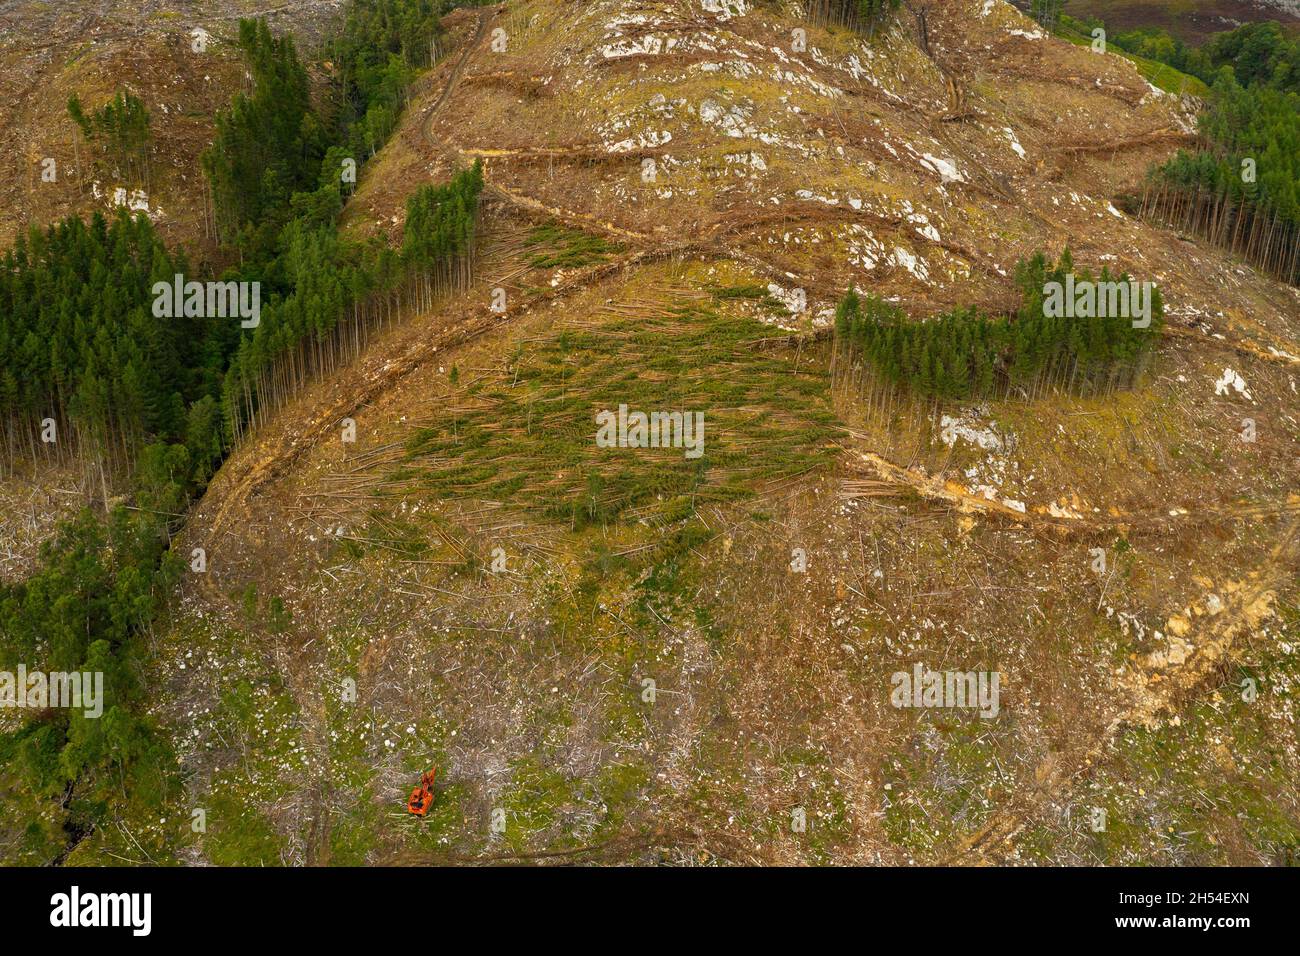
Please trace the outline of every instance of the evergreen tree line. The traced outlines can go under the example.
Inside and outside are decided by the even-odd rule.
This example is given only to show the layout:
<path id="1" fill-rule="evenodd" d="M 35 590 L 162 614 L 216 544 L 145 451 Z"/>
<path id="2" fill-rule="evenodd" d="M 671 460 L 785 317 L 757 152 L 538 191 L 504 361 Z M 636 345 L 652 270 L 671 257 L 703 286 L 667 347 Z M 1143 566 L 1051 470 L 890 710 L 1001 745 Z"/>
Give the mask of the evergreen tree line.
<path id="1" fill-rule="evenodd" d="M 215 140 L 200 158 L 209 184 L 209 226 L 218 242 L 236 245 L 243 256 L 257 260 L 272 255 L 276 238 L 287 221 L 293 193 L 313 190 L 327 145 L 326 134 L 311 106 L 308 74 L 298 55 L 291 35 L 274 38 L 264 20 L 240 20 L 238 43 L 252 78 L 252 93 L 238 92 L 228 110 L 217 112 Z"/>
<path id="2" fill-rule="evenodd" d="M 265 260 L 275 254 L 274 242 L 299 204 L 329 208 L 332 194 L 348 188 L 341 175 L 344 158 L 359 164 L 377 152 L 395 128 L 417 68 L 432 64 L 441 32 L 440 15 L 452 5 L 442 0 L 352 0 L 340 32 L 325 46 L 333 67 L 324 109 L 313 109 L 308 75 L 290 36 L 274 38 L 263 20 L 240 20 L 239 44 L 252 73 L 252 92 L 237 95 L 229 109 L 218 114 L 216 138 L 202 160 L 210 187 L 210 226 L 219 242 L 233 244 L 246 259 Z"/>
<path id="3" fill-rule="evenodd" d="M 147 716 L 137 675 L 148 629 L 178 575 L 181 562 L 169 549 L 171 533 L 222 457 L 229 437 L 222 424 L 245 423 L 275 382 L 278 396 L 337 358 L 349 314 L 354 351 L 361 328 L 437 283 L 467 276 L 482 170 L 466 170 L 445 187 L 426 187 L 411 198 L 406 241 L 399 252 L 377 242 L 361 246 L 341 241 L 334 222 L 341 207 L 339 162 L 350 127 L 320 123 L 307 102 L 305 76 L 290 39 L 273 40 L 262 23 L 239 27 L 255 85 L 225 113 L 208 160 L 214 220 L 244 260 L 223 278 L 261 281 L 272 293 L 257 330 L 245 335 L 231 319 L 154 319 L 152 283 L 190 274 L 183 252 L 169 253 L 145 216 L 71 218 L 46 230 L 30 230 L 0 262 L 0 409 L 8 455 L 40 452 L 35 421 L 53 416 L 60 441 L 49 448 L 68 454 L 70 435 L 109 469 L 133 473 L 135 507 L 114 509 L 104 521 L 85 511 L 42 548 L 40 569 L 21 584 L 0 586 L 0 664 L 48 670 L 84 670 L 104 672 L 105 712 L 96 720 L 74 710 L 34 714 L 14 731 L 0 734 L 0 812 L 10 860 L 58 864 L 78 844 L 128 817 L 154 820 L 178 787 L 173 758 Z M 160 831 L 152 826 L 130 845 L 143 853 Z M 386 9 L 416 9 L 418 4 L 382 4 Z M 356 7 L 375 8 L 374 0 L 356 0 Z"/>
<path id="4" fill-rule="evenodd" d="M 220 438 L 220 418 L 212 414 L 223 372 L 223 340 L 232 346 L 238 330 L 223 329 L 228 320 L 154 318 L 152 311 L 152 284 L 189 271 L 183 252 L 170 253 L 144 213 L 133 217 L 120 209 L 110 222 L 96 212 L 88 225 L 76 216 L 43 231 L 32 226 L 0 260 L 0 429 L 4 435 L 0 467 L 7 467 L 20 455 L 66 462 L 79 458 L 87 468 L 99 467 L 101 476 L 130 473 L 141 445 L 152 440 L 186 442 L 196 453 Z M 204 467 L 211 466 L 211 454 L 204 456 Z M 196 410 L 195 404 L 206 397 L 207 404 Z"/>
<path id="5" fill-rule="evenodd" d="M 67 103 L 68 112 L 87 142 L 88 158 L 115 163 L 116 172 L 128 182 L 148 191 L 150 179 L 150 155 L 152 136 L 150 116 L 142 100 L 127 90 L 118 92 L 104 107 L 87 114 L 77 94 L 73 93 Z M 74 138 L 74 147 L 78 152 L 78 166 L 80 149 Z"/>
<path id="6" fill-rule="evenodd" d="M 888 16 L 899 9 L 902 0 L 806 0 L 804 6 L 805 18 L 819 27 L 836 26 L 864 32 L 874 33 L 875 28 Z"/>
<path id="7" fill-rule="evenodd" d="M 403 245 L 400 253 L 381 243 L 364 244 L 343 240 L 333 229 L 294 220 L 281 238 L 286 248 L 276 264 L 291 291 L 263 306 L 260 325 L 241 340 L 224 380 L 223 395 L 229 437 L 235 441 L 309 381 L 355 358 L 372 336 L 408 312 L 429 310 L 441 290 L 468 282 L 472 271 L 475 227 L 483 181 L 481 162 L 454 175 L 449 184 L 423 186 L 408 198 Z"/>
<path id="8" fill-rule="evenodd" d="M 230 114 L 241 110 L 257 122 L 227 123 L 211 148 L 208 165 L 216 221 L 241 222 L 246 211 L 227 208 L 223 195 L 243 189 L 256 196 L 260 220 L 244 222 L 232 240 L 244 259 L 231 276 L 262 283 L 264 303 L 259 327 L 240 341 L 223 382 L 222 395 L 228 439 L 236 441 L 308 380 L 356 356 L 372 333 L 410 309 L 428 309 L 436 290 L 468 278 L 482 175 L 480 166 L 459 173 L 448 186 L 421 189 L 408 200 L 408 222 L 403 250 L 343 240 L 335 228 L 349 176 L 392 132 L 415 68 L 436 51 L 441 5 L 422 0 L 354 0 L 339 36 L 333 40 L 335 115 L 318 118 L 304 94 L 279 126 L 288 138 L 280 149 L 292 169 L 274 178 L 297 184 L 293 192 L 257 190 L 266 177 L 260 165 L 240 162 L 239 156 L 259 155 L 258 129 L 278 127 L 269 117 L 285 109 L 273 91 L 288 77 L 306 77 L 292 45 L 269 40 L 264 28 L 240 24 L 247 55 L 266 64 L 255 72 L 252 96 L 238 96 Z M 325 148 L 299 149 L 308 139 L 289 136 L 295 117 L 299 128 L 324 131 Z"/>
<path id="9" fill-rule="evenodd" d="M 1148 328 L 1134 328 L 1129 317 L 1090 318 L 1049 315 L 1044 306 L 1044 285 L 1052 281 L 1065 285 L 1067 275 L 1073 273 L 1076 281 L 1128 281 L 1128 275 L 1112 276 L 1105 267 L 1099 276 L 1076 271 L 1068 248 L 1055 265 L 1041 253 L 1016 265 L 1016 283 L 1022 294 L 1022 304 L 1013 316 L 987 316 L 972 308 L 959 308 L 925 321 L 912 321 L 901 307 L 871 295 L 861 296 L 851 289 L 837 306 L 833 350 L 834 378 L 872 396 L 871 402 L 893 400 L 900 388 L 931 398 L 952 400 L 1019 397 L 1032 399 L 1053 390 L 1102 395 L 1132 385 L 1145 366 L 1146 357 L 1159 332 L 1163 310 L 1158 290 L 1152 287 L 1151 322 Z"/>
<path id="10" fill-rule="evenodd" d="M 0 261 L 0 469 L 23 457 L 79 461 L 98 470 L 106 493 L 110 477 L 130 474 L 140 449 L 152 441 L 183 444 L 204 477 L 216 466 L 224 445 L 241 435 L 257 410 L 272 407 L 313 376 L 357 354 L 371 331 L 392 320 L 406 307 L 427 309 L 437 288 L 467 281 L 472 264 L 474 223 L 483 182 L 480 166 L 464 171 L 446 185 L 421 188 L 409 199 L 405 241 L 401 250 L 341 240 L 335 224 L 343 203 L 341 173 L 347 147 L 305 130 L 331 130 L 346 140 L 351 127 L 318 121 L 307 100 L 306 74 L 290 38 L 273 39 L 262 22 L 242 21 L 239 39 L 255 82 L 251 93 L 238 93 L 205 159 L 214 197 L 237 195 L 235 209 L 218 202 L 221 222 L 246 220 L 231 240 L 244 260 L 221 279 L 260 283 L 263 306 L 259 327 L 246 334 L 229 318 L 157 318 L 152 314 L 153 283 L 195 279 L 183 251 L 169 252 L 145 216 L 95 214 L 88 224 L 75 216 L 43 231 L 31 228 Z M 117 128 L 111 116 L 139 115 L 128 95 L 84 121 L 92 128 Z M 406 10 L 412 1 L 357 0 L 356 9 Z M 362 58 L 364 34 L 347 35 L 349 57 Z M 386 29 L 376 32 L 376 43 L 398 43 Z M 301 171 L 308 162 L 316 164 L 309 180 Z M 386 97 L 383 84 L 367 88 Z"/>
<path id="11" fill-rule="evenodd" d="M 1283 281 L 1300 282 L 1300 39 L 1290 38 L 1275 21 L 1261 21 L 1216 34 L 1198 48 L 1190 47 L 1159 28 L 1141 28 L 1115 34 L 1109 41 L 1121 49 L 1197 77 L 1211 86 L 1206 110 L 1198 118 L 1199 144 L 1148 170 L 1139 202 L 1141 215 L 1158 219 L 1231 250 Z M 1064 18 L 1083 34 L 1102 22 L 1094 19 L 1082 23 Z"/>
<path id="12" fill-rule="evenodd" d="M 1148 171 L 1141 199 L 1141 214 L 1164 220 L 1183 230 L 1196 233 L 1243 256 L 1282 281 L 1300 282 L 1300 94 L 1287 92 L 1259 82 L 1243 87 L 1226 68 L 1213 86 L 1209 106 L 1198 119 L 1199 146 L 1194 151 L 1180 150 L 1174 158 Z"/>
<path id="13" fill-rule="evenodd" d="M 346 142 L 352 157 L 372 156 L 395 128 L 415 69 L 432 66 L 438 57 L 442 32 L 440 15 L 449 5 L 440 0 L 358 0 L 352 4 L 343 29 L 331 45 L 339 96 L 338 123 L 350 131 Z"/>
<path id="14" fill-rule="evenodd" d="M 425 185 L 416 190 L 407 201 L 403 241 L 403 257 L 408 269 L 418 278 L 428 294 L 438 285 L 465 286 L 472 275 L 474 242 L 479 200 L 484 183 L 481 159 L 472 167 L 457 174 L 446 185 Z"/>
<path id="15" fill-rule="evenodd" d="M 259 328 L 246 335 L 228 318 L 155 318 L 152 313 L 152 285 L 192 274 L 183 251 L 169 252 L 145 216 L 94 214 L 89 225 L 74 216 L 45 231 L 30 229 L 0 261 L 0 467 L 22 456 L 79 459 L 98 468 L 107 494 L 108 476 L 131 474 L 142 449 L 155 442 L 183 447 L 201 486 L 262 399 L 283 397 L 313 372 L 333 366 L 344 350 L 330 336 L 343 323 L 353 355 L 377 315 L 391 320 L 401 299 L 426 303 L 432 280 L 465 275 L 482 177 L 479 167 L 466 172 L 447 187 L 424 189 L 411 199 L 414 225 L 404 251 L 345 243 L 337 236 L 342 157 L 350 125 L 319 121 L 309 102 L 307 75 L 290 37 L 273 38 L 264 22 L 247 20 L 239 25 L 240 45 L 254 83 L 219 120 L 215 142 L 204 158 L 219 220 L 241 224 L 231 238 L 244 260 L 222 279 L 261 282 L 266 305 Z M 430 5 L 413 0 L 355 0 L 341 41 L 345 63 L 378 61 L 367 41 L 383 52 L 421 50 L 438 29 Z M 103 132 L 140 127 L 141 104 L 128 93 L 89 117 L 76 102 L 69 107 L 83 129 Z M 383 83 L 359 85 L 365 95 L 388 96 Z"/>

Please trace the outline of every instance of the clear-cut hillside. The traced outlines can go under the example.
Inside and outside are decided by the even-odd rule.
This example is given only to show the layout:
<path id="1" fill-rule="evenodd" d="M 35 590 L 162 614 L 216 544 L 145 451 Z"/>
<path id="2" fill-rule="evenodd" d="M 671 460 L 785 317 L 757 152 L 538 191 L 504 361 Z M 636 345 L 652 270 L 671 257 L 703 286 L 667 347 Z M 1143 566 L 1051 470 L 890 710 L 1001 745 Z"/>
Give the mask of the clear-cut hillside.
<path id="1" fill-rule="evenodd" d="M 1125 61 L 1056 42 L 999 0 L 932 3 L 921 26 L 909 8 L 873 40 L 803 24 L 790 6 L 723 0 L 633 3 L 532 1 L 449 16 L 456 47 L 419 87 L 399 133 L 369 166 L 345 217 L 354 233 L 399 237 L 406 196 L 478 157 L 488 180 L 476 283 L 427 314 L 408 317 L 354 366 L 312 387 L 232 455 L 193 514 L 179 547 L 206 549 L 209 572 L 188 577 L 149 674 L 189 779 L 185 806 L 207 807 L 209 829 L 178 852 L 190 861 L 328 863 L 575 859 L 650 862 L 1267 862 L 1295 828 L 1296 482 L 1300 296 L 1209 247 L 1133 218 L 1121 209 L 1149 162 L 1174 150 L 1190 130 L 1191 106 L 1152 90 Z M 1158 280 L 1165 291 L 1167 334 L 1139 387 L 1099 398 L 1053 396 L 964 407 L 915 402 L 878 416 L 832 379 L 816 331 L 848 285 L 897 299 L 919 319 L 958 303 L 1007 308 L 1016 258 L 1070 244 L 1077 262 Z M 709 424 L 706 470 L 692 474 L 678 457 L 597 448 L 594 414 L 626 402 L 703 409 Z M 916 667 L 998 674 L 1002 693 L 997 716 L 893 707 L 891 679 Z M 439 800 L 427 821 L 409 819 L 400 803 L 429 764 L 439 766 Z"/>

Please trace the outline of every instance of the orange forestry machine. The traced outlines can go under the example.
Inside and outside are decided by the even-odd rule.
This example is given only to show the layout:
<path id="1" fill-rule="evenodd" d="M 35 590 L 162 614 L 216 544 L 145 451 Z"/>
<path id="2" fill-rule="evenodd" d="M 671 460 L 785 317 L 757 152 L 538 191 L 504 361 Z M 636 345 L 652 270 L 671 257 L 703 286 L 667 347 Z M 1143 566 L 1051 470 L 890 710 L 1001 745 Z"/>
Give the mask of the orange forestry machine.
<path id="1" fill-rule="evenodd" d="M 408 801 L 407 808 L 410 813 L 423 818 L 427 813 L 434 800 L 434 787 L 436 768 L 431 768 L 422 774 L 420 785 L 412 791 Z"/>

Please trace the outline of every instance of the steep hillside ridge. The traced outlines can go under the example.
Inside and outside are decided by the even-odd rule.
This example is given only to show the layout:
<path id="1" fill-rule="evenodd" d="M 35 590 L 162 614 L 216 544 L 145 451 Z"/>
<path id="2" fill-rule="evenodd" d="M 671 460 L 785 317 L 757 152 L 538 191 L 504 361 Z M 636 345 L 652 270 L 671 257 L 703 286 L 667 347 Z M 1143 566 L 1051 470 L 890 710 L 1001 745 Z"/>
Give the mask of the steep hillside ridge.
<path id="1" fill-rule="evenodd" d="M 813 314 L 825 315 L 832 296 L 852 282 L 864 282 L 927 311 L 969 301 L 995 307 L 1006 302 L 1009 271 L 1019 256 L 1072 242 L 1076 251 L 1160 280 L 1173 315 L 1189 321 L 1206 302 L 1223 301 L 1221 320 L 1246 314 L 1284 339 L 1290 335 L 1281 320 L 1296 308 L 1295 292 L 1279 287 L 1226 296 L 1220 290 L 1237 285 L 1229 263 L 1129 218 L 1115 206 L 1150 162 L 1188 141 L 1192 106 L 1150 87 L 1127 61 L 1053 40 L 1006 3 L 934 3 L 927 8 L 930 57 L 916 46 L 917 27 L 906 10 L 879 42 L 861 47 L 850 35 L 810 29 L 806 53 L 791 51 L 792 20 L 776 18 L 768 7 L 727 6 L 720 12 L 674 4 L 608 4 L 523 6 L 510 20 L 522 29 L 499 53 L 483 42 L 460 95 L 417 130 L 413 120 L 383 167 L 364 184 L 350 213 L 359 227 L 400 225 L 403 192 L 394 173 L 428 166 L 430 148 L 445 162 L 483 158 L 491 183 L 542 208 L 565 210 L 631 233 L 732 251 L 815 294 Z"/>
<path id="2" fill-rule="evenodd" d="M 657 862 L 1263 862 L 1297 825 L 1293 723 L 1295 520 L 1297 294 L 1214 250 L 1131 218 L 1120 207 L 1148 162 L 1172 151 L 1189 128 L 1188 106 L 1151 90 L 1126 61 L 1056 42 L 997 0 L 931 4 L 923 34 L 907 8 L 875 39 L 813 28 L 772 6 L 722 0 L 633 4 L 534 1 L 449 16 L 455 50 L 433 71 L 344 214 L 352 231 L 399 236 L 408 192 L 480 157 L 489 180 L 476 282 L 429 314 L 409 317 L 355 364 L 308 389 L 233 453 L 193 514 L 179 548 L 204 548 L 209 570 L 188 577 L 151 674 L 190 780 L 190 804 L 210 807 L 210 833 L 187 846 L 184 858 L 225 862 L 427 862 L 577 859 Z M 907 402 L 878 417 L 831 378 L 817 329 L 848 284 L 898 299 L 919 317 L 958 303 L 1007 308 L 1016 258 L 1070 243 L 1078 261 L 1160 281 L 1170 330 L 1140 387 L 1101 398 L 1056 396 L 962 407 Z M 593 413 L 627 400 L 706 410 L 711 451 L 694 479 L 677 460 L 595 448 Z M 891 677 L 916 665 L 1002 676 L 999 716 L 901 709 L 890 703 Z M 407 820 L 398 801 L 431 761 L 446 785 L 428 822 Z M 1239 756 L 1208 810 L 1188 796 L 1221 751 L 1212 738 Z M 1090 831 L 1083 806 L 1107 809 L 1110 831 Z M 1264 688 L 1248 705 L 1236 689 L 1243 674 Z M 1242 419 L 1258 424 L 1258 441 L 1241 440 Z"/>

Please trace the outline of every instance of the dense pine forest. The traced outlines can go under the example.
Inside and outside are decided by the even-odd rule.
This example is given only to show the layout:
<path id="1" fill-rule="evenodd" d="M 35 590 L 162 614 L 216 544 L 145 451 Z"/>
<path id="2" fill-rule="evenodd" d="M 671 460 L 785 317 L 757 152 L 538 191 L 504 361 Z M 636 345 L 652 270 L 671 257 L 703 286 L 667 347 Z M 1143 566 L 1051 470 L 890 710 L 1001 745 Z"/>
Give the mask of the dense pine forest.
<path id="1" fill-rule="evenodd" d="M 42 568 L 25 582 L 0 588 L 0 652 L 10 673 L 20 661 L 32 670 L 98 672 L 103 673 L 103 715 L 89 719 L 80 708 L 43 710 L 0 737 L 0 806 L 10 819 L 29 821 L 19 845 L 10 847 L 8 862 L 34 865 L 58 863 L 101 823 L 127 812 L 156 814 L 180 785 L 172 756 L 146 715 L 147 705 L 137 676 L 147 628 L 177 578 L 180 562 L 166 550 L 164 520 L 148 513 L 117 508 L 105 521 L 86 510 L 42 548 Z M 160 504 L 141 488 L 141 507 Z"/>
<path id="2" fill-rule="evenodd" d="M 172 758 L 150 725 L 135 674 L 149 624 L 164 604 L 184 563 L 169 550 L 170 535 L 229 447 L 268 405 L 282 400 L 315 374 L 356 353 L 368 333 L 409 306 L 428 307 L 437 289 L 468 278 L 482 174 L 477 165 L 411 196 L 403 247 L 352 243 L 338 235 L 337 218 L 351 176 L 391 133 L 415 70 L 436 57 L 442 5 L 423 0 L 356 0 L 330 48 L 337 66 L 321 106 L 313 105 L 308 72 L 290 37 L 274 38 L 263 21 L 240 21 L 239 44 L 254 83 L 218 117 L 216 138 L 203 159 L 210 188 L 210 227 L 231 264 L 221 279 L 261 283 L 264 306 L 257 328 L 245 330 L 231 318 L 158 318 L 151 307 L 153 283 L 192 272 L 186 253 L 166 246 L 144 214 L 71 218 L 44 230 L 32 227 L 0 261 L 0 415 L 4 431 L 0 462 L 50 459 L 81 464 L 103 489 L 104 518 L 85 510 L 42 548 L 40 568 L 24 582 L 0 586 L 0 666 L 47 670 L 90 670 L 105 674 L 106 702 L 102 719 L 86 719 L 78 710 L 45 712 L 0 735 L 0 808 L 14 819 L 32 820 L 11 859 L 34 864 L 57 863 L 105 822 L 130 813 L 157 813 L 177 785 Z M 124 92 L 90 114 L 76 99 L 68 107 L 90 150 L 147 178 L 149 117 L 133 94 Z M 108 507 L 113 480 L 130 482 L 132 507 Z"/>
<path id="3" fill-rule="evenodd" d="M 389 136 L 406 101 L 406 96 L 414 70 L 434 65 L 442 38 L 439 3 L 432 0 L 378 0 L 351 5 L 345 27 L 333 41 L 331 58 L 337 71 L 338 121 L 349 133 L 346 146 L 351 157 L 371 156 Z"/>
<path id="4" fill-rule="evenodd" d="M 220 242 L 236 245 L 244 256 L 259 260 L 271 256 L 276 238 L 290 216 L 291 196 L 314 189 L 326 145 L 326 132 L 311 104 L 309 78 L 290 36 L 273 37 L 264 21 L 242 20 L 239 27 L 239 45 L 254 82 L 251 95 L 237 94 L 230 108 L 217 114 L 215 140 L 201 159 L 210 186 L 212 230 Z"/>
<path id="5" fill-rule="evenodd" d="M 334 100 L 341 104 L 338 115 L 323 114 L 310 103 L 308 73 L 290 38 L 274 38 L 263 21 L 241 21 L 238 41 L 253 80 L 251 94 L 239 94 L 217 121 L 217 135 L 203 159 L 211 190 L 211 224 L 235 262 L 221 279 L 259 283 L 265 307 L 258 328 L 245 332 L 227 318 L 155 318 L 150 309 L 153 283 L 192 273 L 183 250 L 168 250 L 145 215 L 69 219 L 43 231 L 32 228 L 4 257 L 0 276 L 0 309 L 8 318 L 0 329 L 0 468 L 22 457 L 94 462 L 104 483 L 130 472 L 141 448 L 154 441 L 186 444 L 200 472 L 213 468 L 213 450 L 238 438 L 260 409 L 281 401 L 311 377 L 356 354 L 372 329 L 392 320 L 407 306 L 429 308 L 437 289 L 468 278 L 481 173 L 467 169 L 445 186 L 424 188 L 412 196 L 403 248 L 344 241 L 335 225 L 354 168 L 348 143 L 375 141 L 375 109 L 395 110 L 412 75 L 406 57 L 427 63 L 439 20 L 427 0 L 364 0 L 355 4 L 334 47 L 339 58 Z M 123 93 L 89 116 L 75 100 L 69 108 L 91 142 L 121 143 L 134 156 L 149 125 L 137 98 Z"/>
<path id="6" fill-rule="evenodd" d="M 1076 283 L 1095 281 L 1089 271 L 1076 269 L 1068 248 L 1055 264 L 1042 253 L 1018 263 L 1015 277 L 1023 302 L 1014 316 L 989 317 L 973 309 L 958 309 L 924 321 L 911 320 L 903 309 L 880 298 L 850 290 L 837 306 L 834 342 L 835 377 L 870 396 L 870 403 L 891 402 L 901 388 L 933 399 L 1034 398 L 1052 390 L 1097 394 L 1131 386 L 1141 372 L 1162 323 L 1163 308 L 1158 289 L 1152 287 L 1150 325 L 1136 329 L 1131 318 L 1119 316 L 1089 317 L 1054 315 L 1045 306 L 1044 286 L 1055 281 L 1063 286 L 1072 273 Z M 1097 282 L 1129 282 L 1129 276 L 1113 276 L 1104 267 Z"/>
<path id="7" fill-rule="evenodd" d="M 262 282 L 265 306 L 258 328 L 238 343 L 220 391 L 229 440 L 238 441 L 249 426 L 316 376 L 357 355 L 373 331 L 395 320 L 408 307 L 429 308 L 436 290 L 467 278 L 482 177 L 478 167 L 461 172 L 445 187 L 420 189 L 409 201 L 403 250 L 392 250 L 381 243 L 361 244 L 342 238 L 334 225 L 356 170 L 391 133 L 416 67 L 428 63 L 436 48 L 440 10 L 426 0 L 362 0 L 352 5 L 340 35 L 329 45 L 336 59 L 333 92 L 339 111 L 331 120 L 316 114 L 309 100 L 307 74 L 290 39 L 274 39 L 263 23 L 241 22 L 240 42 L 256 78 L 252 96 L 238 96 L 230 111 L 218 117 L 218 135 L 203 160 L 211 183 L 213 227 L 238 250 L 243 260 L 229 277 Z"/>
<path id="8" fill-rule="evenodd" d="M 223 320 L 197 318 L 158 320 L 151 312 L 152 283 L 189 271 L 183 251 L 169 252 L 143 213 L 133 218 L 122 210 L 110 221 L 96 212 L 89 225 L 74 217 L 43 231 L 32 228 L 0 261 L 0 385 L 0 427 L 5 432 L 1 461 L 7 467 L 20 456 L 53 458 L 65 462 L 78 458 L 112 475 L 128 474 L 143 443 L 155 440 L 178 442 L 193 440 L 193 448 L 212 446 L 213 434 L 199 435 L 204 410 L 191 414 L 204 395 L 214 395 L 221 382 L 223 355 L 238 331 Z"/>

